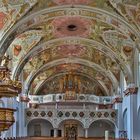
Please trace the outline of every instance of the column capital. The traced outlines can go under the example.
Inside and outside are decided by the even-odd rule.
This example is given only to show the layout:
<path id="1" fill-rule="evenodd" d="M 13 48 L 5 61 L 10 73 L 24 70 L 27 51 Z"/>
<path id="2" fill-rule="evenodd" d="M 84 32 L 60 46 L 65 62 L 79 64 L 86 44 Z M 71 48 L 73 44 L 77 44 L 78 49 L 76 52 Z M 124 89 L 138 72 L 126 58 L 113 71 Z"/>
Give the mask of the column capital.
<path id="1" fill-rule="evenodd" d="M 60 129 L 57 127 L 52 128 L 55 130 L 56 130 Z"/>
<path id="2" fill-rule="evenodd" d="M 138 87 L 130 87 L 132 88 L 127 88 L 124 92 L 125 96 L 133 95 L 138 93 Z"/>
<path id="3" fill-rule="evenodd" d="M 112 102 L 113 104 L 118 103 L 122 103 L 123 102 L 123 98 L 119 96 L 117 97 L 115 97 Z"/>
<path id="4" fill-rule="evenodd" d="M 89 127 L 84 127 L 84 131 L 85 130 L 87 129 L 88 131 Z"/>
<path id="5" fill-rule="evenodd" d="M 25 102 L 27 103 L 31 100 L 27 97 L 29 96 L 20 96 L 20 100 L 21 102 Z"/>

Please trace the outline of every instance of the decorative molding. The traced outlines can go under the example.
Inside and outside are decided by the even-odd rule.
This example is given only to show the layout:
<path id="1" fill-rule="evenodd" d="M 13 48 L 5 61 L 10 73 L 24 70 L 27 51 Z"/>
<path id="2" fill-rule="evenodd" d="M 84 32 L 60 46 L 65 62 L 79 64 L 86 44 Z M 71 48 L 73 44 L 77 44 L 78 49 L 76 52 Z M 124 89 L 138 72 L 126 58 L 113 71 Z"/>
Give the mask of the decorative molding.
<path id="1" fill-rule="evenodd" d="M 20 101 L 23 102 L 29 102 L 30 100 L 31 99 L 26 96 L 20 96 Z"/>
<path id="2" fill-rule="evenodd" d="M 118 96 L 119 97 L 115 97 L 112 101 L 113 104 L 118 103 L 122 103 L 123 102 L 123 98 Z"/>
<path id="3" fill-rule="evenodd" d="M 138 93 L 138 88 L 139 87 L 135 86 L 135 84 L 129 84 L 125 91 L 124 92 L 124 93 L 126 96 L 136 94 Z"/>
<path id="4" fill-rule="evenodd" d="M 116 124 L 117 116 L 117 110 L 111 109 L 96 110 L 82 109 L 50 109 L 39 109 L 29 108 L 25 110 L 26 120 L 26 125 L 31 121 L 35 119 L 43 119 L 48 121 L 51 122 L 51 123 L 54 128 L 58 128 L 62 121 L 67 120 L 76 120 L 80 122 L 81 122 L 84 127 L 84 128 L 88 128 L 94 121 L 103 119 L 104 120 L 108 120 Z M 57 127 L 56 125 L 57 123 Z"/>

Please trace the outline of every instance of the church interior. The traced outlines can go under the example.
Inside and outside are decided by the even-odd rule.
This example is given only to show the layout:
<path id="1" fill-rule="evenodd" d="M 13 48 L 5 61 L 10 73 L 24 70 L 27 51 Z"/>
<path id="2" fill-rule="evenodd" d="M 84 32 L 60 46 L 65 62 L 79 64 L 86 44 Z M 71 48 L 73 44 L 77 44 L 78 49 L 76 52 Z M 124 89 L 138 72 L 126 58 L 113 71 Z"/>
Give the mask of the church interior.
<path id="1" fill-rule="evenodd" d="M 140 140 L 140 94 L 139 90 L 140 80 L 140 0 L 0 0 L 0 139 L 3 140 Z"/>

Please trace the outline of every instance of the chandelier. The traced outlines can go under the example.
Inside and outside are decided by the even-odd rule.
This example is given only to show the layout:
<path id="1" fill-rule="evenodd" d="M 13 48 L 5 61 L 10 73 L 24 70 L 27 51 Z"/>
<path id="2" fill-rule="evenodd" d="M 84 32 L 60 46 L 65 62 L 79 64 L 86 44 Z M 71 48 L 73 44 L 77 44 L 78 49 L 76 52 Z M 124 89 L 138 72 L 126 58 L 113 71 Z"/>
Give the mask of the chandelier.
<path id="1" fill-rule="evenodd" d="M 20 92 L 21 94 L 21 89 L 22 87 L 20 82 L 15 80 L 11 80 L 10 75 L 10 70 L 8 68 L 9 60 L 10 62 L 9 56 L 4 56 L 4 63 L 1 67 L 0 65 L 0 98 L 5 97 L 16 97 Z M 15 122 L 14 117 L 14 112 L 16 111 L 15 109 L 5 108 L 0 108 L 0 132 L 3 131 L 8 130 L 11 125 Z"/>
<path id="2" fill-rule="evenodd" d="M 65 99 L 68 100 L 73 100 L 77 98 L 76 94 L 80 92 L 81 82 L 78 76 L 73 73 L 74 72 L 70 72 L 63 77 L 65 78 L 60 79 L 60 91 L 63 93 L 65 93 Z"/>

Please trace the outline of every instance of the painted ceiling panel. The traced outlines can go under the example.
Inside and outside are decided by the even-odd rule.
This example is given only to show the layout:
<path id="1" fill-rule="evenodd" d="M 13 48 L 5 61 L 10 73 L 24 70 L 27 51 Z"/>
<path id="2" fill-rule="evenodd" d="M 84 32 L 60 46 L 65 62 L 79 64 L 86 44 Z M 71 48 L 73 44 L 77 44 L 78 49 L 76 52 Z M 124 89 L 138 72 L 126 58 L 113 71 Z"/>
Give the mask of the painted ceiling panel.
<path id="1" fill-rule="evenodd" d="M 14 67 L 17 64 L 21 58 L 22 60 L 23 58 L 30 50 L 31 49 L 39 42 L 44 35 L 43 32 L 35 30 L 31 30 L 31 31 L 26 32 L 18 36 L 12 43 L 9 48 L 11 50 L 9 51 L 13 53 L 11 54 L 13 57 L 12 61 Z"/>
<path id="2" fill-rule="evenodd" d="M 57 66 L 62 65 L 64 68 L 68 66 L 68 67 L 74 64 L 82 65 L 84 66 L 77 69 L 77 66 L 75 70 L 73 71 L 76 71 L 80 69 L 81 69 L 83 73 L 84 68 L 89 69 L 90 67 L 91 71 L 86 71 L 84 72 L 91 75 L 89 76 L 97 77 L 97 80 L 102 80 L 100 81 L 104 82 L 108 89 L 112 88 L 111 84 L 112 86 L 112 83 L 114 87 L 116 86 L 117 88 L 117 84 L 118 84 L 115 78 L 116 77 L 111 77 L 114 75 L 110 76 L 112 75 L 106 71 L 102 71 L 99 67 L 99 69 L 94 67 L 94 65 L 91 65 L 87 63 L 89 61 L 85 61 L 81 59 L 77 60 L 77 64 L 75 60 L 63 59 L 61 59 L 51 63 L 53 65 L 46 64 L 48 65 L 44 65 L 41 69 L 37 71 L 38 72 L 32 75 L 32 73 L 30 76 L 31 78 L 27 80 L 27 84 L 25 85 L 28 85 L 28 88 L 33 87 L 30 89 L 34 90 L 37 85 L 38 85 L 39 81 L 44 79 L 44 81 L 47 76 L 45 75 L 48 75 L 48 78 L 52 74 L 53 76 L 54 72 L 53 75 L 52 73 L 53 72 L 49 70 L 49 74 L 47 71 L 49 69 L 52 67 L 56 68 Z M 60 68 L 59 70 L 56 74 L 59 72 L 61 72 Z M 68 69 L 68 72 L 72 71 L 70 70 L 72 69 Z M 34 93 L 33 90 L 32 93 Z M 68 65 L 63 65 L 66 64 Z M 63 70 L 65 69 L 61 69 Z M 63 72 L 65 71 L 61 71 Z M 92 73 L 89 73 L 90 72 Z"/>
<path id="3" fill-rule="evenodd" d="M 92 78 L 90 79 L 95 78 L 98 82 L 98 80 L 100 81 L 101 79 L 103 83 L 104 82 L 106 86 L 108 86 L 109 87 L 109 86 L 111 83 L 111 82 L 108 78 L 101 74 L 102 73 L 97 72 L 91 68 L 89 68 L 85 66 L 78 64 L 63 64 L 59 65 L 47 70 L 42 73 L 39 74 L 35 79 L 32 84 L 32 87 L 34 87 L 31 93 L 34 94 L 38 88 L 45 80 L 50 78 L 54 75 L 59 74 L 57 73 L 62 73 L 62 75 L 67 72 L 68 74 L 71 71 L 76 73 L 78 74 L 82 73 L 80 74 L 84 73 L 88 75 L 90 77 Z M 110 88 L 112 87 L 110 86 L 111 87 L 107 89 L 110 90 L 111 90 Z"/>
<path id="4" fill-rule="evenodd" d="M 40 67 L 46 63 L 50 62 L 50 61 L 62 58 L 69 57 L 76 57 L 74 56 L 81 58 L 89 60 L 95 62 L 95 63 L 100 65 L 105 69 L 109 69 L 109 67 L 113 67 L 114 66 L 117 70 L 117 66 L 116 62 L 111 60 L 111 58 L 109 58 L 103 54 L 103 53 L 96 50 L 90 50 L 92 49 L 86 50 L 84 52 L 80 52 L 84 50 L 81 50 L 76 46 L 77 47 L 75 51 L 75 48 L 72 46 L 62 46 L 55 48 L 51 50 L 52 51 L 48 50 L 38 54 L 39 56 L 36 58 L 32 59 L 29 63 L 29 67 L 33 66 L 32 67 L 30 70 L 31 72 L 33 68 L 34 69 L 35 69 Z M 68 47 L 70 47 L 70 50 L 68 50 Z M 118 71 L 120 70 L 118 66 Z M 66 50 L 66 51 L 64 50 L 65 48 Z M 68 52 L 68 56 L 67 54 Z"/>
<path id="5" fill-rule="evenodd" d="M 16 23 L 30 8 L 36 4 L 37 0 L 30 1 L 22 0 L 16 1 L 18 0 L 14 1 L 16 0 L 0 0 L 0 35 L 1 37 Z"/>
<path id="6" fill-rule="evenodd" d="M 44 84 L 38 92 L 39 93 L 42 95 L 53 93 L 64 93 L 65 91 L 64 87 L 63 87 L 65 83 L 62 82 L 66 82 L 64 80 L 66 75 L 70 77 L 68 78 L 71 78 L 68 82 L 70 88 L 71 84 L 75 84 L 75 89 L 77 93 L 90 94 L 94 94 L 99 96 L 103 96 L 104 95 L 101 88 L 99 88 L 99 86 L 96 82 L 92 80 L 87 77 L 80 75 L 79 75 L 75 73 L 71 74 L 71 75 L 68 73 L 69 74 L 57 76 L 49 80 L 48 81 L 46 84 Z"/>
<path id="7" fill-rule="evenodd" d="M 134 26 L 140 30 L 140 1 L 138 0 L 128 0 L 124 1 L 120 2 L 122 1 L 117 1 L 109 0 L 112 6 L 126 19 L 133 25 L 131 26 Z"/>
<path id="8" fill-rule="evenodd" d="M 29 88 L 30 93 L 33 94 L 37 91 L 41 92 L 45 94 L 52 92 L 49 88 L 54 86 L 58 87 L 60 82 L 65 76 L 60 74 L 73 71 L 79 74 L 83 74 L 92 75 L 92 79 L 96 80 L 97 82 L 102 81 L 103 85 L 99 88 L 96 83 L 81 75 L 80 79 L 84 81 L 83 84 L 95 92 L 94 86 L 91 89 L 91 84 L 95 86 L 97 90 L 101 91 L 101 88 L 105 87 L 111 95 L 113 88 L 118 88 L 114 86 L 120 79 L 120 73 L 123 72 L 126 78 L 127 82 L 133 82 L 134 52 L 139 49 L 140 37 L 139 33 L 140 29 L 140 0 L 121 0 L 117 1 L 111 0 L 40 0 L 0 0 L 0 33 L 2 41 L 0 43 L 0 59 L 1 61 L 4 54 L 9 54 L 12 59 L 13 70 L 12 73 L 14 78 L 19 77 L 23 70 L 24 80 L 28 87 L 28 82 L 30 83 Z M 53 79 L 43 82 L 50 77 Z M 104 95 L 105 88 L 101 95 Z M 60 76 L 55 77 L 58 73 Z M 58 61 L 58 63 L 54 63 Z"/>

